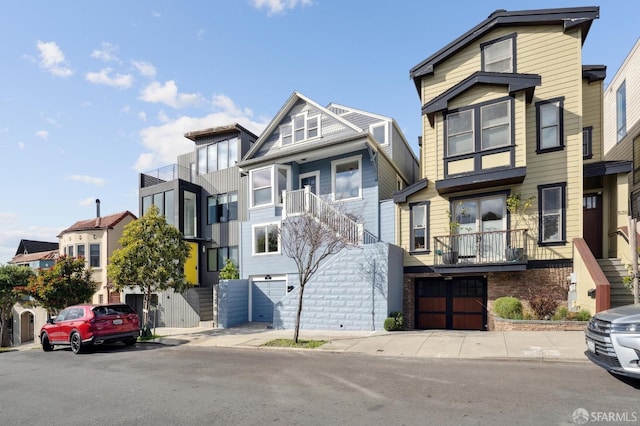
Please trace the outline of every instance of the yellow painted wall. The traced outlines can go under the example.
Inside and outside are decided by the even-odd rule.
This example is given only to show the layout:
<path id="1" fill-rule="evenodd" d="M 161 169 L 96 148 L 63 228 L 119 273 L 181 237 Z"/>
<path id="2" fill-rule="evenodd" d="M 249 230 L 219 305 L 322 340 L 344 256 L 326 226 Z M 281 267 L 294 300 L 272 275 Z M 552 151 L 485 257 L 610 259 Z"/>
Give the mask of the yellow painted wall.
<path id="1" fill-rule="evenodd" d="M 604 146 L 602 128 L 603 130 L 603 86 L 602 81 L 588 83 L 588 80 L 583 80 L 582 86 L 583 94 L 583 127 L 592 126 L 592 158 L 584 161 L 587 163 L 598 162 L 604 160 L 603 154 Z"/>

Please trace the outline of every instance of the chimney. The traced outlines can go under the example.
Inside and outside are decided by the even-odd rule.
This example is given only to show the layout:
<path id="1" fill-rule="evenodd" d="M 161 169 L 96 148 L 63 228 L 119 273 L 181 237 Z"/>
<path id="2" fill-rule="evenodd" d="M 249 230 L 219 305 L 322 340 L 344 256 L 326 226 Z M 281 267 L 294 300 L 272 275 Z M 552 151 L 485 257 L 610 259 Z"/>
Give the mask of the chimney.
<path id="1" fill-rule="evenodd" d="M 95 200 L 96 206 L 96 217 L 99 218 L 100 218 L 100 200 L 98 199 Z"/>

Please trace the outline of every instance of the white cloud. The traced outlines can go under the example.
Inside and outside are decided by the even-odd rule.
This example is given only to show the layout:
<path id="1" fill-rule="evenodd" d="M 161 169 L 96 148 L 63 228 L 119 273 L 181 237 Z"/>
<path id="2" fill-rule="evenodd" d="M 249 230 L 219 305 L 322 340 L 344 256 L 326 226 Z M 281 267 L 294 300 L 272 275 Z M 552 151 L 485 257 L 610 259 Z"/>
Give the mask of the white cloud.
<path id="1" fill-rule="evenodd" d="M 27 239 L 39 241 L 57 242 L 57 236 L 62 230 L 62 228 L 42 227 L 33 226 L 27 227 L 23 227 L 20 223 L 18 216 L 12 213 L 4 213 L 0 212 L 0 223 L 7 223 L 12 225 L 0 227 L 0 264 L 6 263 L 13 258 L 18 247 L 21 239 Z"/>
<path id="2" fill-rule="evenodd" d="M 47 71 L 52 75 L 59 77 L 68 77 L 73 74 L 73 70 L 67 65 L 64 54 L 55 42 L 46 42 L 38 41 L 37 46 L 39 53 L 40 62 L 39 63 L 40 67 Z"/>
<path id="3" fill-rule="evenodd" d="M 53 126 L 61 127 L 58 124 L 57 120 L 54 118 L 48 117 L 43 114 L 41 114 L 41 118 L 47 123 Z"/>
<path id="4" fill-rule="evenodd" d="M 22 151 L 25 147 L 25 146 L 24 142 L 18 142 L 18 146 Z"/>
<path id="5" fill-rule="evenodd" d="M 199 29 L 196 34 L 196 39 L 199 41 L 201 41 L 204 37 L 206 34 L 206 30 L 204 29 Z"/>
<path id="6" fill-rule="evenodd" d="M 303 7 L 313 5 L 313 0 L 250 0 L 250 3 L 257 9 L 266 9 L 269 17 L 275 14 L 286 13 L 286 10 L 295 8 L 299 6 Z"/>
<path id="7" fill-rule="evenodd" d="M 106 181 L 103 178 L 93 177 L 85 175 L 70 175 L 64 179 L 68 180 L 85 183 L 93 185 L 100 186 L 104 185 Z"/>
<path id="8" fill-rule="evenodd" d="M 152 16 L 156 18 L 160 18 L 162 16 L 161 13 L 154 10 L 153 12 L 152 10 Z"/>
<path id="9" fill-rule="evenodd" d="M 157 118 L 159 122 L 164 123 L 171 121 L 171 119 L 164 110 L 162 110 L 158 112 Z"/>
<path id="10" fill-rule="evenodd" d="M 124 114 L 129 114 L 131 111 L 131 107 L 130 105 L 126 105 L 122 108 L 122 112 L 126 113 Z"/>
<path id="11" fill-rule="evenodd" d="M 147 127 L 140 131 L 141 142 L 147 151 L 139 156 L 134 167 L 138 172 L 145 172 L 169 164 L 174 164 L 178 156 L 194 149 L 194 143 L 184 137 L 185 133 L 196 130 L 238 123 L 255 133 L 259 135 L 268 123 L 267 119 L 254 120 L 251 114 L 246 114 L 250 109 L 237 107 L 231 99 L 224 95 L 216 95 L 212 103 L 221 111 L 214 112 L 204 117 L 194 117 L 182 116 L 158 126 Z"/>
<path id="12" fill-rule="evenodd" d="M 49 135 L 49 132 L 45 130 L 40 130 L 36 132 L 35 135 L 43 140 L 47 140 Z"/>
<path id="13" fill-rule="evenodd" d="M 132 79 L 131 75 L 124 75 L 117 73 L 112 76 L 111 74 L 113 70 L 110 68 L 106 68 L 98 72 L 88 72 L 85 77 L 86 80 L 92 83 L 96 84 L 100 84 L 118 88 L 125 89 L 131 87 L 133 79 Z"/>
<path id="14" fill-rule="evenodd" d="M 96 49 L 91 53 L 91 57 L 101 60 L 105 62 L 110 62 L 114 61 L 119 63 L 120 61 L 116 54 L 119 48 L 118 46 L 111 44 L 107 42 L 101 42 L 102 49 L 100 50 Z"/>
<path id="15" fill-rule="evenodd" d="M 16 222 L 18 218 L 18 215 L 14 213 L 2 212 L 0 212 L 0 223 L 5 224 Z"/>
<path id="16" fill-rule="evenodd" d="M 151 77 L 151 78 L 155 77 L 156 73 L 156 69 L 155 68 L 152 64 L 147 62 L 141 61 L 132 60 L 132 64 L 142 76 L 147 77 Z"/>
<path id="17" fill-rule="evenodd" d="M 177 86 L 173 80 L 164 82 L 164 86 L 158 82 L 153 82 L 142 91 L 138 99 L 152 103 L 160 103 L 178 109 L 199 104 L 203 102 L 203 100 L 200 94 L 179 93 Z"/>
<path id="18" fill-rule="evenodd" d="M 91 101 L 84 101 L 81 103 L 81 107 L 84 108 L 89 108 L 93 106 L 91 105 L 93 105 Z"/>
<path id="19" fill-rule="evenodd" d="M 139 117 L 140 121 L 146 122 L 147 116 L 146 118 L 146 113 L 144 111 L 140 111 L 138 114 L 138 119 Z"/>
<path id="20" fill-rule="evenodd" d="M 82 200 L 80 200 L 78 204 L 81 206 L 90 206 L 95 204 L 96 202 L 96 198 L 94 197 L 90 197 Z"/>

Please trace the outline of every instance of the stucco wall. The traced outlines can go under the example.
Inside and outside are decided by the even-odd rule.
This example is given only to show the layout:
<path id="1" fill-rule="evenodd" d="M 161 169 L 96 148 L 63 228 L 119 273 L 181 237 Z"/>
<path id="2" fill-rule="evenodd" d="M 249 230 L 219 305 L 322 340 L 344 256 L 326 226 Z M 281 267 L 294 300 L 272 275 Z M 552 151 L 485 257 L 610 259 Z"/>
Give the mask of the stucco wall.
<path id="1" fill-rule="evenodd" d="M 219 284 L 218 305 L 218 327 L 223 328 L 228 328 L 248 321 L 249 280 L 221 280 Z"/>

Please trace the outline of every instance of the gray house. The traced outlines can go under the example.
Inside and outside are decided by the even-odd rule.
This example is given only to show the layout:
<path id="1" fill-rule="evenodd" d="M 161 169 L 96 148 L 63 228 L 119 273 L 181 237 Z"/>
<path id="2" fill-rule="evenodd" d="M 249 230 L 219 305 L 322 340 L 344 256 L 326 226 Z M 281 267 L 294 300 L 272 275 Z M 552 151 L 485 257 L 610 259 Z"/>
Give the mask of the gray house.
<path id="1" fill-rule="evenodd" d="M 396 217 L 392 194 L 417 181 L 419 174 L 418 162 L 395 121 L 390 118 L 336 104 L 323 107 L 299 93 L 294 92 L 239 164 L 247 189 L 247 218 L 241 225 L 240 258 L 240 276 L 248 282 L 248 321 L 272 323 L 277 328 L 293 328 L 297 302 L 298 284 L 297 270 L 292 260 L 282 253 L 277 232 L 282 219 L 291 214 L 300 214 L 300 208 L 313 212 L 312 206 L 322 206 L 323 212 L 330 210 L 333 215 L 344 215 L 345 211 L 354 213 L 342 221 L 353 230 L 353 246 L 326 260 L 312 281 L 306 285 L 301 328 L 367 330 L 380 328 L 389 311 L 402 310 L 402 250 L 393 245 L 396 235 Z M 317 220 L 324 220 L 324 216 L 319 214 Z"/>
<path id="2" fill-rule="evenodd" d="M 152 204 L 156 205 L 169 223 L 177 227 L 191 247 L 191 255 L 185 266 L 186 279 L 196 287 L 183 294 L 166 293 L 157 295 L 157 313 L 154 320 L 158 326 L 177 327 L 197 326 L 203 322 L 216 322 L 216 287 L 220 270 L 227 258 L 239 265 L 240 221 L 244 220 L 247 207 L 244 201 L 248 198 L 240 186 L 240 174 L 237 163 L 256 141 L 257 136 L 239 124 L 224 126 L 189 132 L 184 135 L 195 143 L 193 151 L 179 156 L 177 164 L 169 165 L 153 171 L 140 174 L 139 191 L 140 212 L 143 216 Z M 126 297 L 126 302 L 142 311 L 142 295 L 130 293 Z"/>

